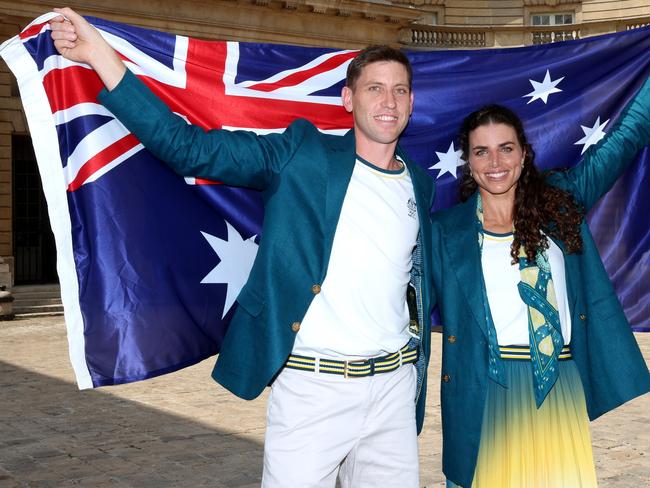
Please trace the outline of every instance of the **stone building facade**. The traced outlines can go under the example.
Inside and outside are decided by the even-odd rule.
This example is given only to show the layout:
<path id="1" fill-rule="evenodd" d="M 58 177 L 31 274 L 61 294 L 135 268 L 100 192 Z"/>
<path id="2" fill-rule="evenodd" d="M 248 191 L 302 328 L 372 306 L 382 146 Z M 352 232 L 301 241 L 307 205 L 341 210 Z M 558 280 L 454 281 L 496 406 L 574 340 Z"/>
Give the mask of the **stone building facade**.
<path id="1" fill-rule="evenodd" d="M 443 49 L 517 46 L 583 37 L 633 28 L 650 23 L 650 6 L 646 0 L 605 1 L 601 0 L 367 0 L 133 0 L 129 2 L 114 0 L 69 0 L 67 4 L 83 14 L 199 38 L 278 43 L 339 48 L 360 48 L 369 44 L 380 43 L 411 49 Z M 15 81 L 4 62 L 0 60 L 0 286 L 10 287 L 14 284 L 56 282 L 54 249 L 38 177 L 30 148 L 29 133 Z M 18 1 L 0 0 L 0 42 L 15 35 L 34 18 L 61 4 L 57 2 L 24 0 Z"/>

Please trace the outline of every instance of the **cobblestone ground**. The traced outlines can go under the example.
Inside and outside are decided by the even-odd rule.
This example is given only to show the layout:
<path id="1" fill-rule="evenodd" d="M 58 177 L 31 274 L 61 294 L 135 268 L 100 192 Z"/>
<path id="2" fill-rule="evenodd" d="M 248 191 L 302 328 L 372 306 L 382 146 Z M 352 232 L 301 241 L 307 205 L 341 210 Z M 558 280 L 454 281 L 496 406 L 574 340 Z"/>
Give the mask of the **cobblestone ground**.
<path id="1" fill-rule="evenodd" d="M 0 323 L 0 487 L 167 487 L 257 487 L 260 483 L 266 395 L 252 402 L 239 400 L 221 388 L 209 378 L 213 359 L 182 371 L 139 383 L 84 391 L 77 390 L 67 355 L 67 345 L 62 316 Z M 601 487 L 650 487 L 650 395 L 645 395 L 592 423 L 594 453 Z M 420 441 L 422 486 L 428 487 L 444 486 L 440 465 L 440 422 L 436 380 L 439 370 L 440 335 L 434 333 L 428 418 Z M 646 359 L 650 363 L 650 334 L 636 334 Z"/>

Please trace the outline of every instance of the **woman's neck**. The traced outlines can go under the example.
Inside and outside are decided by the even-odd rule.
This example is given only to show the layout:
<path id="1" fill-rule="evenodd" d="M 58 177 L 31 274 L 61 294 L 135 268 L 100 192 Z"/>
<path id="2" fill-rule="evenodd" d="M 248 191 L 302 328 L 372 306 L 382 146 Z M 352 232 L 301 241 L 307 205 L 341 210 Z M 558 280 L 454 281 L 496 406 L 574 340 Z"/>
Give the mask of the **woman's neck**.
<path id="1" fill-rule="evenodd" d="M 508 233 L 512 231 L 513 227 L 514 199 L 514 193 L 508 193 L 501 195 L 494 195 L 487 192 L 481 191 L 483 214 L 483 228 L 487 231 L 500 234 Z"/>

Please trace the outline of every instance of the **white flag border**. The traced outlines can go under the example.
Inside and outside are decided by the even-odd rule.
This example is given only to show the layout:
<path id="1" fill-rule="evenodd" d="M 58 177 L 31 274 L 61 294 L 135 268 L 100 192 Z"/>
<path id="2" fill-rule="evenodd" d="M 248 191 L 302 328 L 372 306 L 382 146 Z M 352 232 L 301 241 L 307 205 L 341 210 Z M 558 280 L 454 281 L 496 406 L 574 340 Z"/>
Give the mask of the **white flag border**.
<path id="1" fill-rule="evenodd" d="M 48 213 L 56 244 L 57 256 L 57 270 L 60 280 L 61 292 L 69 349 L 69 355 L 76 378 L 79 389 L 94 388 L 85 356 L 85 347 L 84 324 L 79 301 L 79 285 L 73 253 L 71 225 L 63 167 L 58 149 L 59 143 L 52 112 L 35 62 L 24 46 L 18 35 L 0 45 L 0 54 L 16 77 L 34 148 L 48 209 Z M 32 24 L 45 22 L 57 14 L 48 13 L 37 18 Z"/>

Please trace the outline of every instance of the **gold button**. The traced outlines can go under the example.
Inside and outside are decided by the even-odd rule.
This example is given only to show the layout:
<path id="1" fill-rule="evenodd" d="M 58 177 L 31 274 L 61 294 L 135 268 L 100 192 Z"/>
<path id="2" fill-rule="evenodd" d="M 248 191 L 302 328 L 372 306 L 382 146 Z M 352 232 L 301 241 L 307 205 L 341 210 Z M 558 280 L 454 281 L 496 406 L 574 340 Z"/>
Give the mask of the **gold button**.
<path id="1" fill-rule="evenodd" d="M 453 344 L 454 343 L 456 342 L 456 336 L 454 335 L 449 335 L 448 338 L 448 342 Z"/>
<path id="2" fill-rule="evenodd" d="M 442 377 L 442 381 L 446 383 L 450 382 L 451 380 L 451 379 L 450 375 L 446 374 L 445 373 Z"/>
<path id="3" fill-rule="evenodd" d="M 314 295 L 319 294 L 321 290 L 321 285 L 317 284 L 314 284 L 311 289 Z"/>
<path id="4" fill-rule="evenodd" d="M 294 322 L 293 324 L 292 322 L 291 328 L 293 332 L 298 332 L 300 329 L 300 322 Z"/>
<path id="5" fill-rule="evenodd" d="M 580 320 L 584 321 L 585 319 L 586 321 L 586 315 L 584 314 L 580 314 L 579 316 Z"/>

